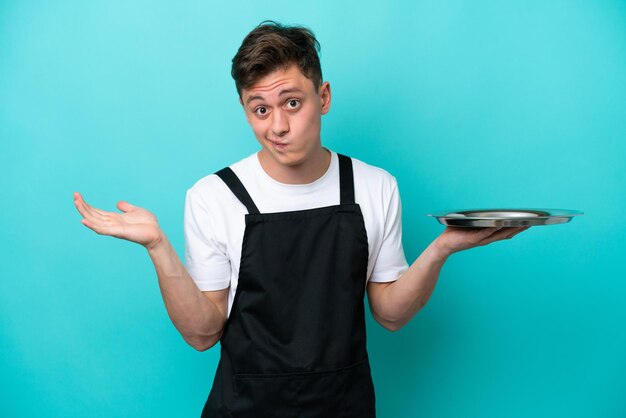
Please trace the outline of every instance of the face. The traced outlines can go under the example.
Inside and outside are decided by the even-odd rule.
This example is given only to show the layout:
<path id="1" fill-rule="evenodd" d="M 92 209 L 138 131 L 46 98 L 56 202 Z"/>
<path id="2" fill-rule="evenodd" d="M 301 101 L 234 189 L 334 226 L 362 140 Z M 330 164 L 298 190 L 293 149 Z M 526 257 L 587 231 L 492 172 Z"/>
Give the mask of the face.
<path id="1" fill-rule="evenodd" d="M 312 81 L 304 76 L 297 66 L 293 65 L 285 69 L 279 69 L 262 78 L 250 88 L 242 90 L 241 101 L 247 120 L 262 148 L 260 155 L 268 165 L 293 167 L 304 165 L 312 159 L 320 157 L 323 153 L 320 137 L 321 123 L 321 115 L 326 114 L 330 107 L 331 96 L 328 82 L 323 83 L 318 89 Z"/>

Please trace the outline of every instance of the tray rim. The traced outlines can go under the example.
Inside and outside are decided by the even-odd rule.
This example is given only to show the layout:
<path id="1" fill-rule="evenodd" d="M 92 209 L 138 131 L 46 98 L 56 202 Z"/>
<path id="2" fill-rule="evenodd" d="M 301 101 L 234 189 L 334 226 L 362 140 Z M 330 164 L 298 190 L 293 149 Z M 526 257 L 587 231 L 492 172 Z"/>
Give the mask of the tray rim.
<path id="1" fill-rule="evenodd" d="M 458 220 L 538 220 L 554 218 L 558 218 L 579 216 L 584 214 L 584 212 L 579 210 L 538 208 L 501 208 L 484 208 L 458 209 L 442 211 L 431 211 L 433 212 L 426 215 L 428 216 L 438 218 Z M 516 216 L 512 217 L 492 216 L 448 216 L 453 213 L 466 212 L 474 212 L 476 211 L 495 211 L 528 212 L 537 211 L 546 212 L 550 215 L 540 216 Z"/>

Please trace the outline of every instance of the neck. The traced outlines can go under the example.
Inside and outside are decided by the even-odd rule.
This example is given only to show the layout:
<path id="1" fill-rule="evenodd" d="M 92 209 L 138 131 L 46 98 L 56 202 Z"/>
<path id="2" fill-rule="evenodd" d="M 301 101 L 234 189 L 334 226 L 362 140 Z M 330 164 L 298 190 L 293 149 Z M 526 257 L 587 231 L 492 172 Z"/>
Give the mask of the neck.
<path id="1" fill-rule="evenodd" d="M 259 161 L 264 171 L 272 178 L 280 183 L 289 184 L 307 184 L 315 181 L 324 175 L 330 166 L 331 152 L 320 146 L 316 153 L 308 158 L 307 160 L 297 164 L 291 165 L 286 165 L 280 164 L 275 161 L 262 150 L 257 155 Z"/>

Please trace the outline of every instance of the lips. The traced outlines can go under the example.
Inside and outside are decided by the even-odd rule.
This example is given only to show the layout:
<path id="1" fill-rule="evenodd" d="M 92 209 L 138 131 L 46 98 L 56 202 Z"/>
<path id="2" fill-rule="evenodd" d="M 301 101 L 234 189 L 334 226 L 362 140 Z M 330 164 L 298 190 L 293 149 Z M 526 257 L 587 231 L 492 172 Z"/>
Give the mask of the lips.
<path id="1" fill-rule="evenodd" d="M 285 142 L 281 142 L 272 140 L 267 140 L 271 143 L 276 146 L 283 147 L 287 145 L 289 143 Z"/>

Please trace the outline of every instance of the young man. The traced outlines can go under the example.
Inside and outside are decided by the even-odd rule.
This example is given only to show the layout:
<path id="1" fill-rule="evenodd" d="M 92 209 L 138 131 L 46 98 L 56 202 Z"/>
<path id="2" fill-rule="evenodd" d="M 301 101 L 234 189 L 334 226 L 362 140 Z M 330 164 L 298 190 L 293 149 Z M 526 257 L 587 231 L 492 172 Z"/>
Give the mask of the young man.
<path id="1" fill-rule="evenodd" d="M 248 34 L 233 60 L 232 72 L 244 113 L 261 147 L 260 151 L 196 183 L 187 193 L 185 216 L 186 262 L 184 267 L 150 211 L 119 201 L 120 214 L 92 208 L 76 192 L 74 200 L 86 226 L 99 233 L 125 239 L 144 245 L 154 263 L 165 305 L 172 321 L 185 340 L 197 350 L 206 350 L 221 341 L 221 357 L 212 389 L 202 414 L 207 417 L 269 417 L 273 416 L 324 417 L 375 417 L 375 399 L 366 347 L 364 308 L 364 294 L 367 290 L 371 311 L 376 321 L 389 330 L 397 330 L 407 323 L 429 299 L 443 264 L 452 253 L 514 236 L 525 228 L 489 228 L 475 231 L 447 227 L 409 268 L 402 249 L 400 199 L 395 178 L 383 170 L 325 149 L 320 141 L 321 117 L 331 109 L 330 83 L 322 81 L 317 42 L 310 30 L 265 22 Z"/>

